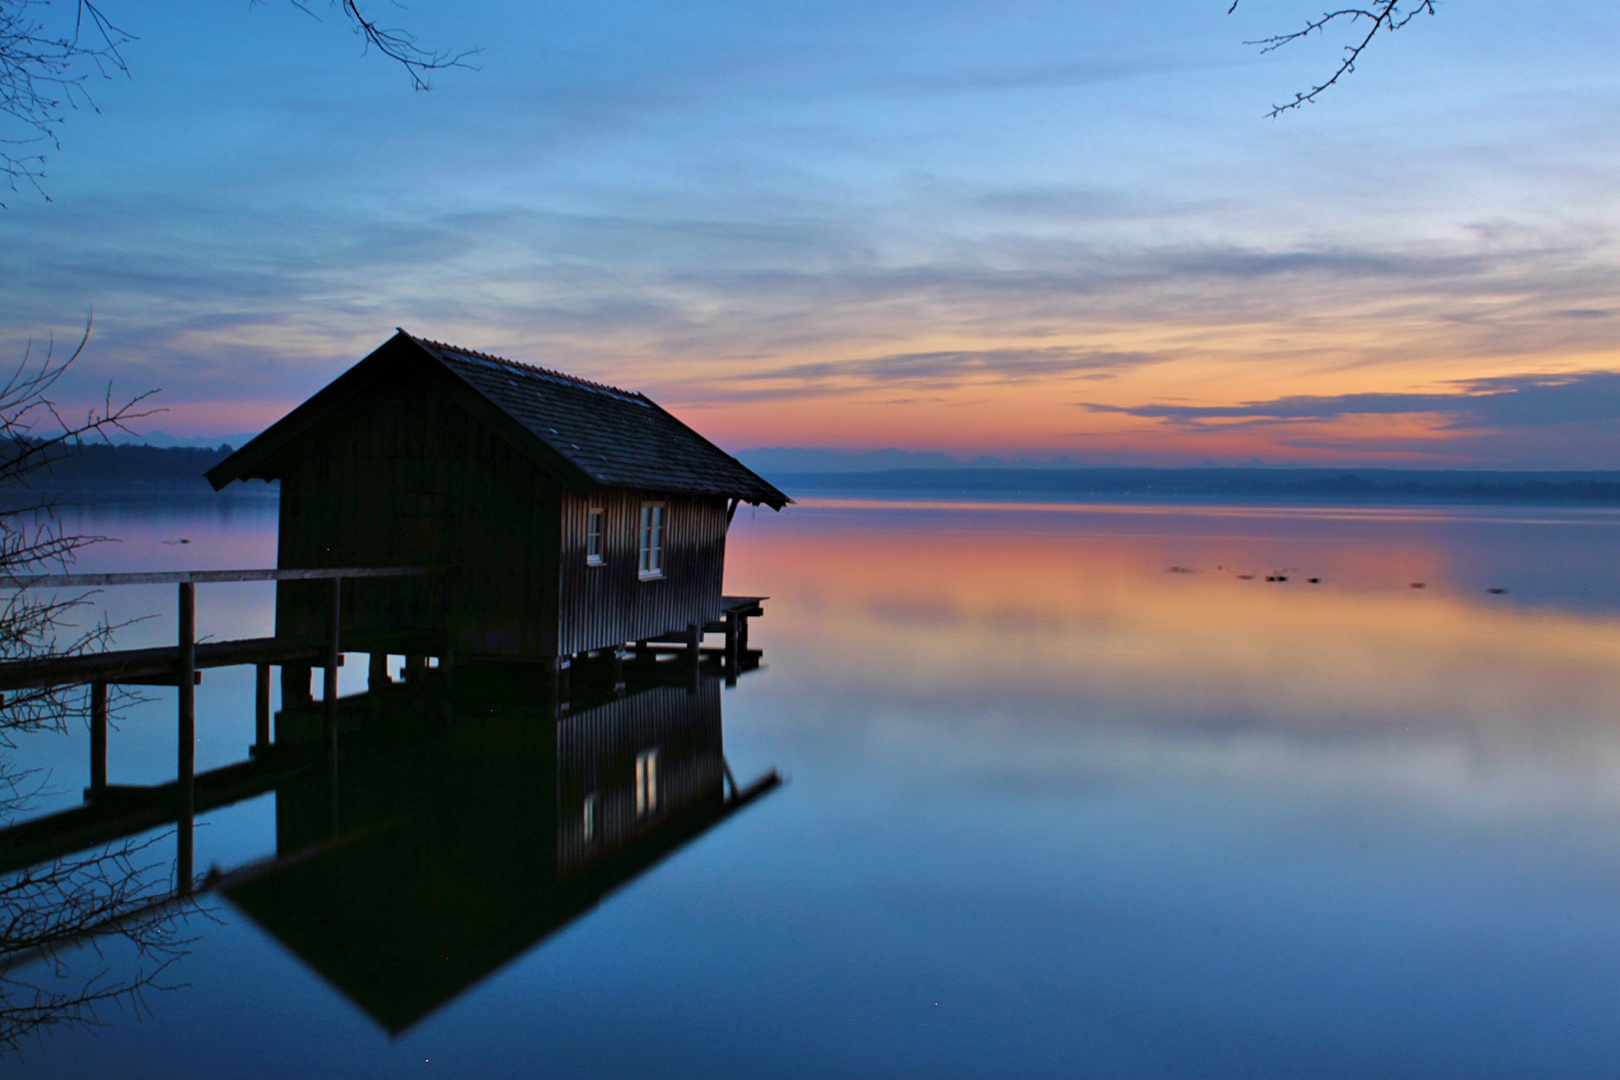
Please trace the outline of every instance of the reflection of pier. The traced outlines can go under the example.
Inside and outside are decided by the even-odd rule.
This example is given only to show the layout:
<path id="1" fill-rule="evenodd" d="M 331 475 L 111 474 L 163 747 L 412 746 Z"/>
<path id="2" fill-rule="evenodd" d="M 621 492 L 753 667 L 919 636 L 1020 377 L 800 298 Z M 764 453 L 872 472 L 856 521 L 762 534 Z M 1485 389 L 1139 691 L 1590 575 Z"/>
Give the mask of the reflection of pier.
<path id="1" fill-rule="evenodd" d="M 195 773 L 195 691 L 203 669 L 251 664 L 256 668 L 255 737 L 249 753 L 261 757 L 271 751 L 271 667 L 281 669 L 284 726 L 297 729 L 295 737 L 280 742 L 308 741 L 315 731 L 334 750 L 347 709 L 337 693 L 337 669 L 343 665 L 345 646 L 370 653 L 369 686 L 375 691 L 389 685 L 388 656 L 402 656 L 406 682 L 421 684 L 428 676 L 448 688 L 454 659 L 443 639 L 428 635 L 367 636 L 360 642 L 346 640 L 342 624 L 344 580 L 433 576 L 442 572 L 425 568 L 338 568 L 45 575 L 5 583 L 16 588 L 80 588 L 119 585 L 178 584 L 177 646 L 38 658 L 0 663 L 0 693 L 90 685 L 90 770 L 83 808 L 0 832 L 0 871 L 30 864 L 36 851 L 50 851 L 64 843 L 96 843 L 172 821 L 181 824 L 177 872 L 182 890 L 193 880 L 189 825 L 197 813 L 262 793 L 271 770 L 246 762 L 199 774 Z M 575 670 L 609 670 L 611 686 L 623 692 L 628 661 L 682 658 L 693 681 L 706 661 L 715 664 L 728 685 L 758 664 L 759 652 L 748 648 L 747 619 L 762 614 L 761 597 L 724 597 L 721 619 L 683 634 L 654 638 L 623 649 L 600 650 L 546 664 L 481 665 L 462 678 L 471 692 L 493 683 L 548 702 L 554 716 L 570 710 Z M 195 593 L 196 584 L 249 581 L 326 581 L 331 594 L 327 636 L 324 642 L 267 638 L 200 643 L 196 640 Z M 107 687 L 114 684 L 177 686 L 177 780 L 154 786 L 110 785 L 107 779 Z M 317 710 L 309 684 L 313 670 L 323 670 L 323 697 Z M 704 633 L 724 634 L 721 650 L 703 648 Z"/>
<path id="2" fill-rule="evenodd" d="M 566 699 L 550 697 L 545 678 L 515 679 L 510 665 L 455 673 L 423 668 L 336 703 L 340 722 L 329 727 L 295 706 L 273 716 L 275 736 L 246 761 L 194 775 L 194 813 L 274 792 L 276 802 L 276 855 L 265 862 L 222 873 L 215 867 L 198 887 L 219 890 L 388 1028 L 399 1031 L 501 964 L 519 955 L 779 783 L 775 770 L 740 788 L 724 758 L 720 690 L 734 670 L 758 667 L 757 651 L 730 662 L 721 650 L 691 655 L 652 645 L 646 651 L 582 658 L 573 666 Z M 0 829 L 0 872 L 11 873 L 173 823 L 178 825 L 176 897 L 191 891 L 190 830 L 177 783 L 148 788 L 109 788 L 82 807 Z"/>

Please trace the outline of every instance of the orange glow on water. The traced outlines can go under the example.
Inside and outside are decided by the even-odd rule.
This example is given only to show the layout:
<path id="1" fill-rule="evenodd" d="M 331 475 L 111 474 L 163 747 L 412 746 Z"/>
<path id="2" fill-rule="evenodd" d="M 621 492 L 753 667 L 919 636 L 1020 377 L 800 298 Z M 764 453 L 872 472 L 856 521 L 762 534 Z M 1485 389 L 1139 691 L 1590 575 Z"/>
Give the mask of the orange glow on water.
<path id="1" fill-rule="evenodd" d="M 788 511 L 829 518 L 812 528 L 757 525 L 732 541 L 728 590 L 773 594 L 758 638 L 788 665 L 835 673 L 882 667 L 886 678 L 926 697 L 1016 701 L 1080 694 L 1092 712 L 1110 701 L 1135 716 L 1160 711 L 1183 722 L 1285 730 L 1437 730 L 1462 725 L 1488 743 L 1510 729 L 1522 741 L 1529 717 L 1547 719 L 1536 737 L 1552 745 L 1578 730 L 1616 743 L 1607 759 L 1620 762 L 1620 732 L 1611 705 L 1620 698 L 1620 620 L 1510 604 L 1460 590 L 1447 548 L 1423 540 L 1422 514 L 1390 513 L 1383 536 L 1360 541 L 1305 527 L 1318 521 L 1380 518 L 1351 511 L 1123 508 L 1099 516 L 1092 507 L 977 511 L 946 523 L 928 515 L 955 513 L 948 506 L 892 512 L 833 504 Z"/>

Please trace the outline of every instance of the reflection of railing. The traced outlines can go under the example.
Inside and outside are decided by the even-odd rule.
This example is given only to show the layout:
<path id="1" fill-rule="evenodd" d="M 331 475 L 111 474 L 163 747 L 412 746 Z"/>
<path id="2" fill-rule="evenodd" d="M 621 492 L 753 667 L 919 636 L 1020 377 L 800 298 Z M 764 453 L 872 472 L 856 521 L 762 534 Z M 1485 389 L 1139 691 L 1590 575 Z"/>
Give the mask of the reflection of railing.
<path id="1" fill-rule="evenodd" d="M 195 810 L 195 690 L 201 668 L 256 664 L 256 743 L 262 747 L 269 744 L 269 667 L 276 664 L 303 663 L 324 667 L 326 725 L 331 739 L 336 733 L 337 669 L 341 664 L 341 613 L 343 579 L 417 577 L 444 573 L 439 567 L 352 567 L 311 569 L 255 569 L 40 575 L 0 579 L 0 588 L 89 588 L 124 585 L 178 584 L 177 646 L 19 660 L 0 664 L 0 692 L 28 688 L 87 684 L 91 685 L 91 794 L 106 792 L 107 688 L 109 684 L 175 685 L 178 689 L 176 794 L 182 827 L 179 840 L 180 886 L 187 889 L 191 878 L 190 822 Z M 197 645 L 195 626 L 195 586 L 202 583 L 331 580 L 331 607 L 328 640 L 323 644 L 289 643 L 268 637 Z"/>

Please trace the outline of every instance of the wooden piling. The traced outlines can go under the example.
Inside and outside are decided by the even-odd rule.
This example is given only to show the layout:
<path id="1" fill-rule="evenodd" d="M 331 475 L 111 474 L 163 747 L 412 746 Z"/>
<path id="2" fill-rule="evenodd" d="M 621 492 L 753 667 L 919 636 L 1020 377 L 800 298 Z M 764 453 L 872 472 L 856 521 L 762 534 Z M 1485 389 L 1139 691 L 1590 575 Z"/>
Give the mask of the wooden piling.
<path id="1" fill-rule="evenodd" d="M 738 625 L 740 618 L 735 611 L 726 611 L 724 618 L 724 678 L 726 687 L 735 687 L 740 666 L 738 651 Z"/>
<path id="2" fill-rule="evenodd" d="M 312 702 L 311 689 L 312 667 L 309 663 L 290 663 L 281 665 L 281 700 L 283 710 L 308 705 Z"/>
<path id="3" fill-rule="evenodd" d="M 332 579 L 331 605 L 327 653 L 323 693 L 324 723 L 328 740 L 335 742 L 337 723 L 338 671 L 341 654 L 340 640 L 341 626 L 341 577 Z"/>
<path id="4" fill-rule="evenodd" d="M 177 820 L 176 843 L 176 892 L 182 894 L 192 893 L 194 880 L 194 810 L 189 806 L 183 809 Z"/>
<path id="5" fill-rule="evenodd" d="M 270 668 L 269 663 L 259 663 L 254 666 L 256 670 L 255 691 L 255 747 L 260 750 L 267 748 L 271 740 L 271 719 L 270 696 L 271 689 Z"/>
<path id="6" fill-rule="evenodd" d="M 103 682 L 92 683 L 90 697 L 90 790 L 98 794 L 105 790 L 107 783 L 107 743 L 108 737 L 107 684 Z"/>
<path id="7" fill-rule="evenodd" d="M 376 693 L 391 684 L 388 673 L 388 654 L 384 652 L 372 652 L 369 656 L 368 681 L 368 692 Z"/>
<path id="8" fill-rule="evenodd" d="M 687 662 L 690 666 L 691 681 L 689 692 L 695 694 L 701 689 L 701 651 L 702 629 L 699 623 L 688 623 L 686 629 L 686 640 Z"/>
<path id="9" fill-rule="evenodd" d="M 179 659 L 177 675 L 178 709 L 178 759 L 179 827 L 177 833 L 177 889 L 181 892 L 190 892 L 193 878 L 193 824 L 195 805 L 195 677 L 196 673 L 195 586 L 190 581 L 178 584 L 178 635 Z"/>

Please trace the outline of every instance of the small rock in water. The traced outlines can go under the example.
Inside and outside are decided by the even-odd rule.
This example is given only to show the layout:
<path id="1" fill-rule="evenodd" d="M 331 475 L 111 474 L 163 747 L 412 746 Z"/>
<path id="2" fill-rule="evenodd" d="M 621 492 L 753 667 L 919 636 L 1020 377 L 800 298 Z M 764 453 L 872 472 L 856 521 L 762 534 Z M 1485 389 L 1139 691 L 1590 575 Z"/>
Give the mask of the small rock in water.
<path id="1" fill-rule="evenodd" d="M 1238 576 L 1239 580 L 1254 580 L 1254 575 L 1250 574 L 1240 574 Z"/>
<path id="2" fill-rule="evenodd" d="M 1321 579 L 1318 577 L 1312 577 L 1307 579 L 1308 583 L 1317 584 L 1315 583 L 1320 583 Z"/>
<path id="3" fill-rule="evenodd" d="M 1499 587 L 1487 588 L 1487 593 L 1494 595 L 1499 595 L 1507 593 L 1508 589 Z"/>
<path id="4" fill-rule="evenodd" d="M 1426 588 L 1426 583 L 1422 582 L 1412 582 L 1409 587 L 1415 589 L 1421 589 Z"/>

